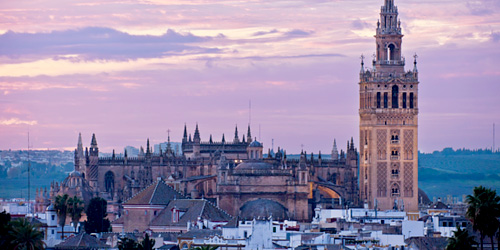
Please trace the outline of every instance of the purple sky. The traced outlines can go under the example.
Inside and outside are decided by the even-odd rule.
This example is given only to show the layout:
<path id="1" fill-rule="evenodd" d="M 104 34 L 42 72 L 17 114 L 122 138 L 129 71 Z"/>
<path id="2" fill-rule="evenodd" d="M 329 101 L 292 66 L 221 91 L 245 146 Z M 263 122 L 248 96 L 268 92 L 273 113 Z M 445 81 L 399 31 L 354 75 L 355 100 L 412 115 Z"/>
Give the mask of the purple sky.
<path id="1" fill-rule="evenodd" d="M 251 121 L 253 135 L 261 138 L 266 148 L 271 146 L 271 140 L 291 153 L 300 152 L 301 144 L 309 152 L 330 153 L 334 137 L 342 149 L 352 135 L 358 142 L 358 82 L 361 53 L 370 58 L 375 48 L 374 32 L 382 0 L 360 1 L 322 0 L 254 0 L 248 1 L 170 0 L 112 0 L 18 0 L 0 2 L 0 149 L 26 149 L 29 129 L 32 148 L 74 149 L 80 131 L 86 147 L 90 144 L 91 134 L 95 132 L 101 151 L 122 150 L 125 145 L 144 146 L 148 137 L 155 143 L 165 141 L 170 128 L 172 141 L 181 141 L 184 122 L 192 134 L 198 121 L 202 140 L 208 140 L 210 134 L 218 141 L 224 132 L 227 140 L 232 140 L 236 123 L 241 134 L 245 132 L 249 121 L 248 108 L 250 99 L 252 104 Z M 500 0 L 397 0 L 404 33 L 403 52 L 408 61 L 415 52 L 419 55 L 420 88 L 419 150 L 429 152 L 449 146 L 475 148 L 492 147 L 492 123 L 500 125 Z"/>

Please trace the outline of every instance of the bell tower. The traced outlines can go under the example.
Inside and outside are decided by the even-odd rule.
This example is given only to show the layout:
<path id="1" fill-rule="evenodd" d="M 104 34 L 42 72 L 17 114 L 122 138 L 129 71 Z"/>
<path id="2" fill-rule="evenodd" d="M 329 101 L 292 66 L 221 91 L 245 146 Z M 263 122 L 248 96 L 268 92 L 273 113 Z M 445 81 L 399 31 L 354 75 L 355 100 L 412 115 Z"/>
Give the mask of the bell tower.
<path id="1" fill-rule="evenodd" d="M 415 54 L 414 68 L 405 72 L 405 59 L 402 55 L 402 40 L 403 36 L 397 8 L 394 4 L 394 0 L 385 0 L 384 6 L 381 6 L 380 19 L 377 23 L 375 39 L 376 43 L 376 52 L 373 56 L 372 67 L 366 70 L 364 66 L 364 56 L 361 57 L 361 66 L 359 86 L 360 100 L 360 179 L 359 183 L 360 187 L 361 200 L 371 208 L 377 208 L 381 210 L 387 210 L 391 209 L 409 211 L 418 211 L 418 84 L 417 58 Z"/>

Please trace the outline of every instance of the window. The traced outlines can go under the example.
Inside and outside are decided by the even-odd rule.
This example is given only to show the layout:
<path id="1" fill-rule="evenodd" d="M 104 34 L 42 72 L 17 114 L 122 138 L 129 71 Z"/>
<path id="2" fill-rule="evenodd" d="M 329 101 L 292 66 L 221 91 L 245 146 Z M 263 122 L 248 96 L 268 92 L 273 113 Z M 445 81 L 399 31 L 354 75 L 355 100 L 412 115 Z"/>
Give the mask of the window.
<path id="1" fill-rule="evenodd" d="M 398 92 L 398 86 L 396 85 L 395 84 L 392 88 L 392 108 L 397 108 L 399 107 L 398 98 L 399 92 L 398 94 L 399 90 Z"/>
<path id="2" fill-rule="evenodd" d="M 414 94 L 412 93 L 410 93 L 409 104 L 410 107 L 408 108 L 414 108 Z"/>
<path id="3" fill-rule="evenodd" d="M 391 174 L 392 172 L 392 177 L 394 178 L 398 178 L 399 176 L 399 170 L 397 169 L 392 169 Z"/>
<path id="4" fill-rule="evenodd" d="M 273 227 L 273 233 L 276 233 L 276 227 Z"/>
<path id="5" fill-rule="evenodd" d="M 393 197 L 398 196 L 400 195 L 399 186 L 395 183 L 394 183 L 391 189 L 391 194 Z"/>
<path id="6" fill-rule="evenodd" d="M 402 108 L 407 108 L 407 93 L 403 93 L 402 98 Z"/>
<path id="7" fill-rule="evenodd" d="M 377 92 L 376 101 L 377 101 L 376 106 L 377 108 L 381 108 L 381 93 L 379 92 Z"/>
<path id="8" fill-rule="evenodd" d="M 248 235 L 247 231 L 244 231 L 244 238 L 247 238 L 248 236 Z"/>
<path id="9" fill-rule="evenodd" d="M 392 150 L 391 154 L 391 158 L 392 160 L 396 160 L 399 159 L 399 154 L 398 150 Z"/>
<path id="10" fill-rule="evenodd" d="M 51 220 L 55 220 L 55 215 L 51 215 Z"/>
<path id="11" fill-rule="evenodd" d="M 109 194 L 113 195 L 114 187 L 114 176 L 113 172 L 109 171 L 105 174 L 105 188 L 106 192 L 111 193 Z"/>
<path id="12" fill-rule="evenodd" d="M 388 93 L 384 93 L 384 108 L 388 108 Z"/>

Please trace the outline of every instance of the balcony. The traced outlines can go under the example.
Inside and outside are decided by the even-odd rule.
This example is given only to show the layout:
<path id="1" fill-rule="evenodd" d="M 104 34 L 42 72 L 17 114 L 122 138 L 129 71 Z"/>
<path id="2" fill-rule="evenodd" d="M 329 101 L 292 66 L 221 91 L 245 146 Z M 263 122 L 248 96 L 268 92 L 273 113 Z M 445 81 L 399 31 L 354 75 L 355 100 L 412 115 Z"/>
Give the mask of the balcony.
<path id="1" fill-rule="evenodd" d="M 401 142 L 398 140 L 391 140 L 391 144 L 398 144 Z"/>
<path id="2" fill-rule="evenodd" d="M 399 155 L 391 155 L 390 159 L 393 160 L 399 160 L 400 159 Z"/>

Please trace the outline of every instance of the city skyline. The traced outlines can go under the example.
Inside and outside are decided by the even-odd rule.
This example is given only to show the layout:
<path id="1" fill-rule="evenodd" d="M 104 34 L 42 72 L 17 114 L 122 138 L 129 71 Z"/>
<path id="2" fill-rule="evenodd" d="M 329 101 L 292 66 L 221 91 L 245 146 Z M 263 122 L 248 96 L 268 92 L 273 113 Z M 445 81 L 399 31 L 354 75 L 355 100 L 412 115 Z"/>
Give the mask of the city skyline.
<path id="1" fill-rule="evenodd" d="M 375 52 L 373 40 L 378 14 L 383 1 L 250 1 L 171 1 L 167 4 L 160 1 L 77 1 L 71 2 L 53 0 L 31 3 L 24 1 L 0 3 L 0 149 L 26 149 L 29 129 L 33 148 L 74 149 L 80 131 L 85 146 L 89 145 L 92 133 L 96 134 L 101 151 L 119 150 L 126 146 L 145 146 L 147 137 L 154 144 L 166 141 L 169 129 L 172 141 L 180 141 L 185 123 L 192 135 L 197 122 L 204 142 L 211 135 L 218 142 L 224 132 L 226 140 L 232 140 L 236 123 L 241 137 L 249 122 L 249 99 L 252 103 L 251 122 L 253 135 L 263 141 L 265 148 L 282 146 L 290 153 L 297 153 L 303 148 L 309 152 L 329 154 L 335 137 L 340 150 L 352 136 L 358 142 L 358 85 L 361 53 L 365 55 L 365 67 L 371 67 L 371 54 Z M 492 146 L 492 124 L 500 120 L 500 102 L 496 94 L 500 88 L 496 83 L 500 75 L 493 62 L 499 56 L 500 28 L 500 2 L 488 0 L 459 2 L 443 0 L 439 1 L 397 1 L 405 39 L 403 54 L 406 58 L 407 70 L 412 68 L 413 54 L 417 52 L 420 77 L 419 107 L 420 111 L 419 150 L 430 152 L 450 146 L 456 148 L 483 148 Z"/>

